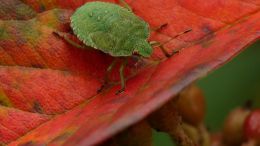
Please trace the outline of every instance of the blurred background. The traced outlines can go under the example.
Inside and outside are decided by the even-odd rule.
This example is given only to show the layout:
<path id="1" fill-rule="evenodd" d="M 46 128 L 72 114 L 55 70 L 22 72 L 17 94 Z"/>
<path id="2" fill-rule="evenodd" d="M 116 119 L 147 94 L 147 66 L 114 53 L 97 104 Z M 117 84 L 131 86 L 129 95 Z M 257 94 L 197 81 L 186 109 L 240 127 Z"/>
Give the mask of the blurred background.
<path id="1" fill-rule="evenodd" d="M 260 107 L 260 40 L 249 47 L 232 60 L 220 68 L 206 76 L 198 81 L 197 84 L 203 91 L 206 98 L 207 108 L 205 122 L 208 127 L 209 127 L 210 131 L 215 132 L 221 130 L 224 120 L 227 115 L 230 111 L 236 107 L 241 106 L 248 100 L 252 100 L 255 107 Z M 158 132 L 154 132 L 154 146 L 174 146 L 167 134 L 162 133 Z"/>

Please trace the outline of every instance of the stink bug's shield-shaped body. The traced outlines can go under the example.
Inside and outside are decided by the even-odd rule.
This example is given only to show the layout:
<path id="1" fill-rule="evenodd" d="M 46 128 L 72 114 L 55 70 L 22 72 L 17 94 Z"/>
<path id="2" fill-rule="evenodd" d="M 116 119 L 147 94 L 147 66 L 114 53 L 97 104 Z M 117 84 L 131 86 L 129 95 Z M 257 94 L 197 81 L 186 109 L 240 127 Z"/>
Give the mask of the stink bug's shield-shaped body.
<path id="1" fill-rule="evenodd" d="M 75 13 L 71 16 L 71 26 L 74 32 L 81 41 L 86 45 L 102 51 L 111 55 L 112 56 L 132 56 L 135 51 L 140 55 L 146 57 L 150 56 L 152 52 L 152 48 L 147 40 L 149 36 L 149 27 L 147 23 L 127 9 L 117 5 L 111 3 L 103 2 L 90 2 L 77 9 Z"/>

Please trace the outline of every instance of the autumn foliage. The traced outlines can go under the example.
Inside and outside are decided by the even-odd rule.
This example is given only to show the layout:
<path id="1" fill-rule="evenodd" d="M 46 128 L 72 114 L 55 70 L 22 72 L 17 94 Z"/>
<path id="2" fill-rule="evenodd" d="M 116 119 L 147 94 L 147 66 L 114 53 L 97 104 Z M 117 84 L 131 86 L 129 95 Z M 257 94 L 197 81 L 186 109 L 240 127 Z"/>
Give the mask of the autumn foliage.
<path id="1" fill-rule="evenodd" d="M 141 120 L 168 101 L 181 90 L 195 80 L 220 66 L 232 58 L 260 37 L 260 4 L 258 0 L 154 0 L 137 0 L 127 1 L 135 13 L 149 23 L 151 27 L 156 27 L 167 22 L 168 25 L 159 32 L 152 32 L 150 40 L 165 42 L 180 32 L 192 28 L 191 32 L 171 41 L 165 45 L 169 52 L 180 49 L 179 53 L 167 59 L 158 48 L 154 48 L 154 52 L 151 58 L 136 63 L 134 59 L 127 67 L 125 74 L 128 78 L 125 92 L 119 95 L 114 94 L 120 87 L 118 80 L 118 72 L 116 68 L 110 77 L 114 84 L 109 88 L 101 93 L 96 93 L 102 84 L 106 68 L 114 58 L 97 50 L 82 50 L 72 47 L 63 40 L 52 33 L 56 30 L 71 33 L 69 17 L 76 8 L 89 0 L 0 0 L 0 138 L 0 144 L 13 146 L 20 145 L 67 145 L 88 146 L 100 143 L 129 126 Z M 110 0 L 110 2 L 119 2 Z"/>

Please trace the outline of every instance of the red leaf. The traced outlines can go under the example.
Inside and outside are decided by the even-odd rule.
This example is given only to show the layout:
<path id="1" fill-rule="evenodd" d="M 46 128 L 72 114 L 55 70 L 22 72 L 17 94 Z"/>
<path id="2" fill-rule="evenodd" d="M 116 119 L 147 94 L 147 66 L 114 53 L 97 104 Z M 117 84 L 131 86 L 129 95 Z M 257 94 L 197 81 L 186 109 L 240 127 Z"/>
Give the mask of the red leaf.
<path id="1" fill-rule="evenodd" d="M 171 52 L 175 49 L 181 49 L 180 53 L 168 59 L 156 48 L 153 55 L 149 60 L 143 61 L 141 67 L 136 68 L 129 66 L 126 74 L 129 78 L 125 92 L 116 96 L 115 92 L 121 87 L 117 85 L 99 94 L 95 93 L 101 84 L 106 68 L 113 58 L 95 50 L 82 50 L 72 47 L 51 33 L 56 29 L 68 32 L 69 17 L 72 11 L 56 9 L 48 10 L 56 7 L 74 9 L 87 1 L 36 0 L 38 1 L 22 0 L 39 12 L 44 12 L 39 14 L 32 20 L 8 20 L 12 19 L 20 19 L 19 15 L 11 14 L 13 9 L 7 9 L 1 14 L 0 28 L 0 64 L 0 102 L 2 103 L 0 117 L 0 142 L 11 145 L 39 145 L 43 144 L 54 145 L 82 145 L 86 146 L 96 144 L 110 137 L 117 132 L 142 119 L 166 102 L 184 87 L 192 82 L 223 64 L 260 37 L 260 17 L 258 1 L 226 0 L 203 1 L 183 0 L 136 0 L 129 2 L 135 13 L 147 21 L 153 28 L 168 22 L 168 26 L 159 33 L 153 33 L 150 39 L 162 42 L 166 41 L 178 33 L 191 28 L 193 31 L 178 38 L 165 45 Z M 118 74 L 116 70 L 112 76 L 113 80 L 118 80 Z M 9 8 L 14 8 L 13 3 L 9 3 Z M 2 17 L 5 13 L 11 16 Z M 25 19 L 30 17 L 21 17 Z"/>

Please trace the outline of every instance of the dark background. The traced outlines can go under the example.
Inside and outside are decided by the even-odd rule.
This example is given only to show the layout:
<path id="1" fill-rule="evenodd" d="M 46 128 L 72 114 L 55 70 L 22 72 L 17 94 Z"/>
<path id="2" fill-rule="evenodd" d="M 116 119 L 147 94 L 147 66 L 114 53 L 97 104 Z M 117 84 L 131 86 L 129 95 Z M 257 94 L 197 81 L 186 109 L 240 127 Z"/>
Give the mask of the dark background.
<path id="1" fill-rule="evenodd" d="M 236 107 L 243 105 L 247 100 L 252 99 L 255 107 L 260 107 L 260 40 L 254 44 L 247 48 L 247 49 L 225 65 L 215 71 L 211 73 L 207 76 L 199 80 L 197 83 L 203 90 L 206 98 L 207 107 L 205 123 L 209 127 L 211 131 L 215 132 L 221 130 L 222 125 L 225 118 L 230 111 Z M 154 132 L 154 146 L 174 146 L 167 134 L 156 132 Z"/>

